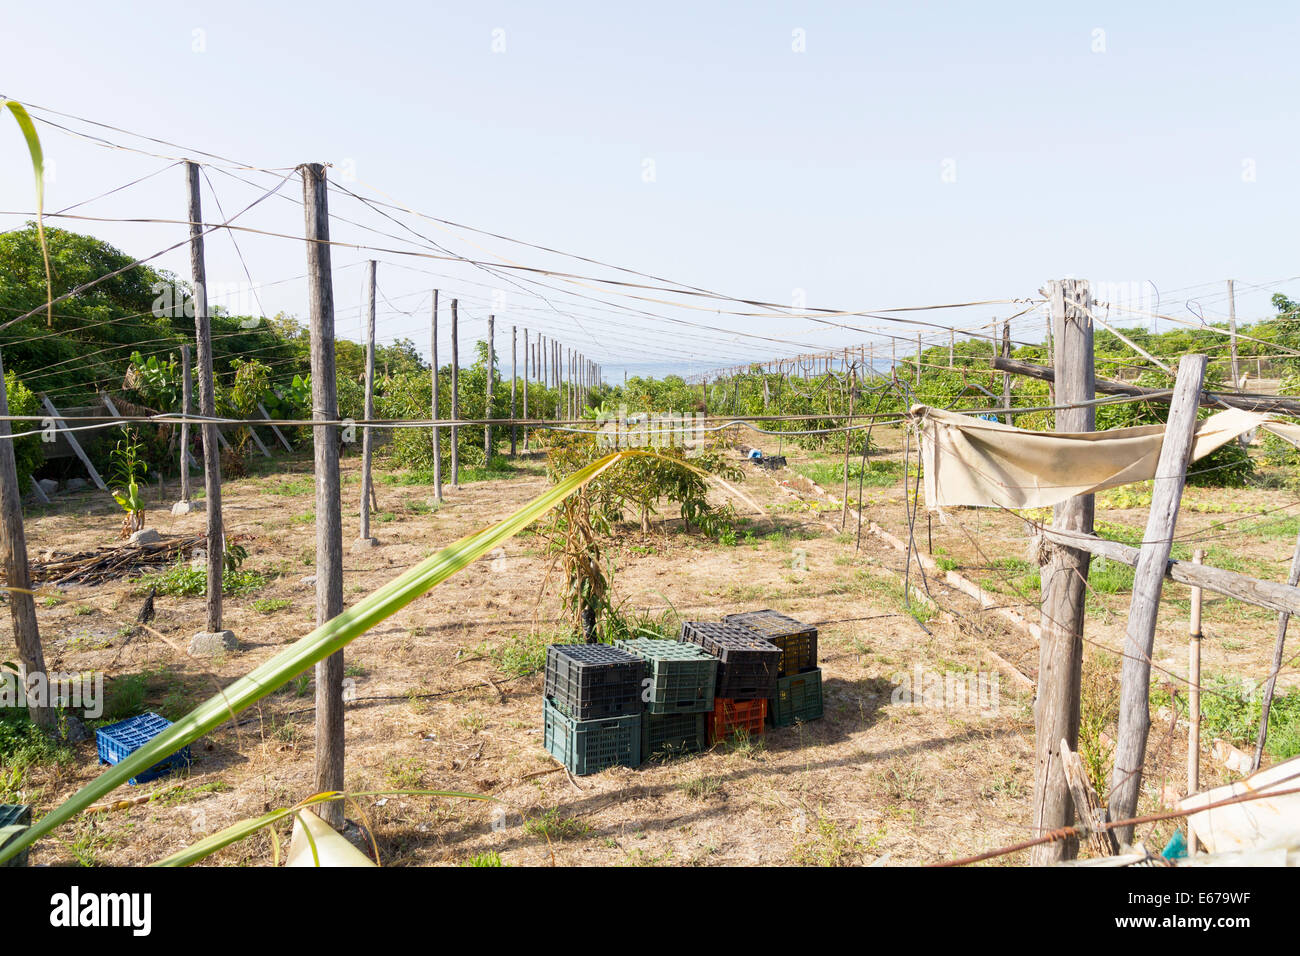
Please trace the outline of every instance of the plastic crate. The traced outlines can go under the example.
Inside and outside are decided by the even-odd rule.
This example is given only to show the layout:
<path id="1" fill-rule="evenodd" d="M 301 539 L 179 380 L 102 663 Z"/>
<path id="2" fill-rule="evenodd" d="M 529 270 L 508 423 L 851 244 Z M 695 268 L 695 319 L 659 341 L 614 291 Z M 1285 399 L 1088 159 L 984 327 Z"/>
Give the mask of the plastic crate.
<path id="1" fill-rule="evenodd" d="M 146 713 L 96 730 L 96 739 L 100 763 L 117 764 L 171 726 L 171 722 L 154 713 Z M 188 768 L 191 763 L 191 753 L 188 744 L 152 766 L 145 771 L 129 779 L 128 783 L 135 786 L 165 775 L 179 768 Z"/>
<path id="2" fill-rule="evenodd" d="M 27 805 L 0 805 L 0 831 L 9 826 L 16 826 L 29 827 L 31 823 L 31 808 Z M 0 865 L 0 867 L 23 867 L 27 865 L 28 859 L 28 849 L 24 849 L 15 856 Z M 8 843 L 9 839 L 0 837 L 0 850 Z"/>
<path id="3" fill-rule="evenodd" d="M 642 757 L 647 760 L 655 754 L 684 754 L 702 751 L 707 746 L 706 719 L 708 715 L 702 712 L 695 713 L 643 714 L 642 719 L 641 742 Z"/>
<path id="4" fill-rule="evenodd" d="M 647 692 L 642 695 L 648 714 L 692 713 L 710 711 L 713 705 L 718 663 L 717 659 L 696 645 L 677 641 L 643 638 L 615 641 L 616 646 L 646 660 L 651 682 Z"/>
<path id="5" fill-rule="evenodd" d="M 741 625 L 752 629 L 761 638 L 779 647 L 783 652 L 779 669 L 779 677 L 786 677 L 816 668 L 818 664 L 817 650 L 818 632 L 816 627 L 804 624 L 788 616 L 770 609 L 725 615 L 722 621 Z"/>
<path id="6" fill-rule="evenodd" d="M 716 698 L 714 711 L 707 716 L 708 743 L 712 745 L 719 740 L 734 736 L 742 731 L 751 736 L 762 736 L 765 732 L 765 720 L 769 701 L 765 699 L 751 700 L 736 700 L 724 698 Z"/>
<path id="7" fill-rule="evenodd" d="M 822 676 L 820 668 L 803 673 L 779 679 L 776 693 L 772 699 L 768 712 L 768 722 L 775 727 L 791 726 L 798 721 L 807 721 L 822 718 L 824 713 Z"/>
<path id="8" fill-rule="evenodd" d="M 577 720 L 563 713 L 548 697 L 544 702 L 544 747 L 576 775 L 593 774 L 610 767 L 620 765 L 635 768 L 641 764 L 641 715 L 589 720 Z"/>
<path id="9" fill-rule="evenodd" d="M 684 622 L 682 630 L 682 641 L 696 644 L 720 660 L 715 686 L 715 696 L 737 700 L 767 699 L 775 695 L 781 649 L 758 636 L 753 630 L 742 625 L 719 622 Z"/>
<path id="10" fill-rule="evenodd" d="M 581 720 L 589 720 L 638 714 L 643 710 L 642 694 L 647 665 L 643 659 L 616 647 L 598 644 L 550 645 L 547 651 L 544 692 L 565 715 Z"/>

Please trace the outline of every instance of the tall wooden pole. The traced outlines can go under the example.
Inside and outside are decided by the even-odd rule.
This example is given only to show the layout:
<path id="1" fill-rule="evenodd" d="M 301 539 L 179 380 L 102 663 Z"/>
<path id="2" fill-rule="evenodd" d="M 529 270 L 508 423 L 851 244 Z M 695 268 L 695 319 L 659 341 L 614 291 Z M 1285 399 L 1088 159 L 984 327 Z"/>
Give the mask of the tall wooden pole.
<path id="1" fill-rule="evenodd" d="M 460 419 L 459 386 L 458 310 L 458 299 L 452 298 L 451 305 L 451 414 L 453 422 L 450 433 L 451 449 L 452 486 L 459 489 L 459 427 L 456 423 Z"/>
<path id="2" fill-rule="evenodd" d="M 11 589 L 8 596 L 14 640 L 26 678 L 46 673 L 29 570 L 27 548 L 21 506 L 21 496 L 14 449 L 2 360 L 0 360 L 0 545 L 6 582 Z M 58 733 L 58 715 L 50 700 L 32 702 L 29 698 L 29 714 L 32 722 L 48 734 Z"/>
<path id="3" fill-rule="evenodd" d="M 1139 559 L 1135 572 L 1121 671 L 1121 700 L 1109 802 L 1110 820 L 1129 819 L 1136 814 L 1149 728 L 1149 685 L 1152 653 L 1159 604 L 1195 432 L 1199 398 L 1207 361 L 1204 355 L 1184 355 L 1180 361 L 1167 424 L 1155 475 L 1153 495 Z M 1117 827 L 1115 833 L 1121 845 L 1132 842 L 1133 826 Z"/>
<path id="4" fill-rule="evenodd" d="M 302 166 L 308 268 L 313 420 L 332 423 L 338 420 L 335 341 L 335 325 L 329 233 L 328 193 L 325 168 L 318 163 Z M 316 512 L 316 624 L 320 626 L 343 611 L 342 533 L 339 463 L 339 430 L 335 424 L 313 424 Z M 342 649 L 316 664 L 315 753 L 314 791 L 342 791 L 344 784 L 344 709 L 343 692 L 344 658 Z M 315 811 L 333 828 L 342 829 L 345 809 L 341 800 L 319 804 Z"/>
<path id="5" fill-rule="evenodd" d="M 439 290 L 435 289 L 433 293 L 433 299 L 431 323 L 431 414 L 433 421 L 438 421 L 440 416 L 439 395 L 438 323 L 438 302 Z M 439 426 L 434 425 L 432 430 L 433 459 L 435 494 L 437 502 L 443 501 L 442 476 L 442 456 Z"/>
<path id="6" fill-rule="evenodd" d="M 1191 603 L 1189 619 L 1189 662 L 1188 683 L 1189 723 L 1187 753 L 1187 794 L 1191 795 L 1199 791 L 1201 705 L 1200 704 L 1202 622 L 1202 600 L 1203 592 L 1200 587 L 1192 587 L 1191 592 Z M 1197 849 L 1197 839 L 1195 833 L 1189 829 L 1188 838 L 1188 852 L 1193 855 Z M 1203 561 L 1205 552 L 1197 548 L 1193 554 L 1193 562 L 1200 565 Z"/>
<path id="7" fill-rule="evenodd" d="M 494 328 L 494 315 L 489 315 L 487 327 L 487 373 L 485 389 L 485 403 L 484 418 L 490 421 L 494 416 L 494 389 L 495 367 Z M 492 442 L 492 427 L 489 423 L 484 426 L 484 444 L 485 466 L 490 465 L 493 447 Z"/>
<path id="8" fill-rule="evenodd" d="M 1236 390 L 1240 388 L 1240 377 L 1237 346 L 1237 328 L 1235 312 L 1235 297 L 1234 280 L 1227 279 L 1229 311 L 1229 326 L 1231 373 L 1232 378 L 1231 389 Z"/>
<path id="9" fill-rule="evenodd" d="M 522 416 L 525 421 L 529 419 L 528 400 L 530 369 L 530 357 L 529 330 L 524 328 L 524 368 L 522 402 Z M 529 451 L 529 432 L 526 424 L 523 429 L 523 447 L 525 451 Z"/>
<path id="10" fill-rule="evenodd" d="M 364 417 L 367 422 L 374 418 L 375 331 L 377 262 L 371 259 L 366 266 L 366 316 Z M 372 488 L 372 428 L 364 424 L 362 431 L 362 471 L 359 538 L 363 541 L 370 541 L 370 515 Z"/>
<path id="11" fill-rule="evenodd" d="M 1005 425 L 1014 425 L 1013 414 L 1009 411 L 1011 407 L 1011 376 L 1009 372 L 1004 372 L 1003 376 L 1002 391 L 1003 407 L 1008 409 L 1004 416 Z M 1011 345 L 1009 321 L 1004 321 L 1002 328 L 1001 353 L 1003 357 L 1010 358 L 1011 352 Z"/>
<path id="12" fill-rule="evenodd" d="M 1077 750 L 1086 583 L 1092 556 L 1082 550 L 1056 547 L 1042 571 L 1041 641 L 1035 721 L 1036 754 L 1032 835 L 1036 836 L 1074 823 L 1074 808 L 1059 749 L 1062 740 Z M 1057 383 L 1061 404 L 1076 405 L 1056 412 L 1056 430 L 1066 432 L 1094 431 L 1096 414 L 1090 402 L 1095 397 L 1094 338 L 1089 284 L 1085 281 L 1069 279 L 1048 282 L 1047 292 L 1055 328 Z M 1095 500 L 1091 494 L 1073 497 L 1055 507 L 1053 528 L 1087 535 L 1093 532 Z M 1078 841 L 1059 841 L 1033 848 L 1030 862 L 1041 866 L 1076 856 Z"/>
<path id="13" fill-rule="evenodd" d="M 189 344 L 182 344 L 180 348 L 182 367 L 182 421 L 180 435 L 180 453 L 179 458 L 181 482 L 181 490 L 180 501 L 188 505 L 191 500 L 189 432 L 188 418 L 193 410 L 192 390 L 191 353 Z"/>
<path id="14" fill-rule="evenodd" d="M 199 412 L 206 420 L 216 417 L 212 340 L 206 297 L 206 273 L 198 164 L 186 161 L 188 185 L 188 215 L 190 226 L 190 250 L 199 383 Z M 206 548 L 206 632 L 217 633 L 223 630 L 223 601 L 224 539 L 222 513 L 219 432 L 216 424 L 209 421 L 201 426 L 205 482 Z"/>
<path id="15" fill-rule="evenodd" d="M 511 369 L 510 406 L 511 427 L 510 432 L 510 455 L 513 457 L 517 455 L 517 428 L 515 424 L 516 414 L 516 399 L 518 378 L 517 369 L 517 350 L 518 344 L 516 327 L 511 325 Z"/>

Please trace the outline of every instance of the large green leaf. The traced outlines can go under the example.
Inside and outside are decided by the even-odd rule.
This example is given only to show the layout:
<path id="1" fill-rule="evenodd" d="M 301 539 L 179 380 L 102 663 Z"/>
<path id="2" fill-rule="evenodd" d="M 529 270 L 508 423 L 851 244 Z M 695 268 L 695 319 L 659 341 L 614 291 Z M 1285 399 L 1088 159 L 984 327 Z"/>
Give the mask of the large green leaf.
<path id="1" fill-rule="evenodd" d="M 641 451 L 623 451 L 610 454 L 568 477 L 497 524 L 456 541 L 317 628 L 193 710 L 127 758 L 105 771 L 0 851 L 0 864 L 152 765 L 202 736 L 369 630 L 469 564 L 505 542 L 625 457 L 647 454 Z"/>
<path id="2" fill-rule="evenodd" d="M 35 178 L 37 205 L 37 229 L 44 262 L 47 290 L 47 322 L 52 326 L 53 313 L 52 308 L 53 302 L 51 268 L 48 249 L 43 228 L 44 172 L 43 151 L 34 123 L 25 108 L 17 100 L 0 101 L 0 110 L 7 107 L 19 126 L 28 147 Z"/>

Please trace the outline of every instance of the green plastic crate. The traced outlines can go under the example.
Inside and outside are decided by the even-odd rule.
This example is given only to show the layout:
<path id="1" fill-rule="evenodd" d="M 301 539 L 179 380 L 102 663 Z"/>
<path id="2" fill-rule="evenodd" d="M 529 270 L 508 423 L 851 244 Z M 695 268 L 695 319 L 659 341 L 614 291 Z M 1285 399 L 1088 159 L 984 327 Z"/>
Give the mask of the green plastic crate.
<path id="1" fill-rule="evenodd" d="M 818 668 L 788 677 L 777 679 L 777 695 L 771 699 L 768 711 L 768 723 L 775 727 L 791 726 L 797 721 L 807 721 L 822 718 L 824 713 L 822 679 L 822 671 Z"/>
<path id="2" fill-rule="evenodd" d="M 592 774 L 617 765 L 635 768 L 641 764 L 641 714 L 583 721 L 567 717 L 549 698 L 544 698 L 544 747 L 576 775 Z"/>
<path id="3" fill-rule="evenodd" d="M 713 706 L 718 660 L 698 646 L 678 641 L 647 638 L 615 641 L 615 646 L 648 661 L 650 685 L 644 697 L 647 711 L 652 714 L 694 713 L 711 711 Z"/>
<path id="4" fill-rule="evenodd" d="M 0 805 L 0 830 L 10 826 L 30 827 L 31 823 L 31 807 L 26 805 Z M 4 867 L 21 867 L 27 865 L 28 850 L 25 849 L 11 859 L 0 865 Z M 0 849 L 9 841 L 4 837 L 0 837 Z"/>
<path id="5" fill-rule="evenodd" d="M 668 714 L 645 714 L 642 718 L 641 744 L 643 760 L 657 754 L 675 755 L 700 752 L 706 748 L 706 714 L 702 712 Z"/>

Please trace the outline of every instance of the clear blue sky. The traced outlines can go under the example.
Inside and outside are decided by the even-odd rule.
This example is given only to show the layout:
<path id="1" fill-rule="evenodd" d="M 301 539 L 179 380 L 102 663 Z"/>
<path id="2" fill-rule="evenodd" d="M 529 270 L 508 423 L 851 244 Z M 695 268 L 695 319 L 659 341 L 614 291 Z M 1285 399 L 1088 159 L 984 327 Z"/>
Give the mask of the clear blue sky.
<path id="1" fill-rule="evenodd" d="M 1264 317 L 1273 290 L 1300 297 L 1296 251 L 1300 19 L 1293 4 L 793 3 L 339 3 L 328 0 L 290 9 L 228 0 L 222 3 L 16 4 L 7 9 L 0 44 L 6 95 L 270 168 L 329 161 L 335 180 L 354 168 L 357 179 L 422 212 L 738 296 L 788 303 L 800 288 L 810 307 L 861 309 L 1033 296 L 1046 279 L 1069 275 L 1160 293 L 1160 310 L 1189 318 L 1227 315 L 1223 279 L 1239 279 L 1238 317 Z M 557 293 L 550 307 L 478 270 L 380 255 L 380 340 L 406 335 L 426 346 L 429 287 L 463 298 L 467 340 L 480 333 L 492 288 L 504 289 L 497 325 L 542 328 L 604 363 L 607 374 L 707 367 L 792 352 L 799 347 L 744 338 L 746 332 L 831 348 L 865 337 L 798 318 L 754 319 L 637 305 L 727 331 L 713 334 L 645 317 L 615 319 Z M 44 127 L 42 132 L 55 169 L 46 207 L 54 210 L 165 166 L 166 161 L 101 148 Z M 183 178 L 177 168 L 82 210 L 91 215 L 183 217 Z M 460 253 L 592 273 L 595 267 L 464 234 L 405 220 Z M 255 284 L 290 278 L 305 271 L 301 243 L 237 235 Z M 30 183 L 16 127 L 0 126 L 0 209 L 31 209 Z M 140 256 L 183 238 L 181 226 L 59 223 L 95 233 Z M 339 334 L 358 337 L 361 268 L 337 272 Z M 301 235 L 301 209 L 271 200 L 249 214 L 249 225 Z M 209 240 L 209 274 L 216 284 L 245 278 L 228 237 Z M 260 289 L 263 309 L 306 315 L 301 280 Z M 1005 304 L 927 316 L 967 327 L 1019 309 Z M 257 193 L 215 172 L 212 181 L 228 215 Z M 398 235 L 403 229 L 336 195 L 331 210 Z M 336 238 L 379 242 L 376 236 L 338 224 Z M 184 249 L 159 261 L 186 276 Z M 372 255 L 339 249 L 336 268 Z M 1018 334 L 1036 338 L 1037 317 Z"/>

